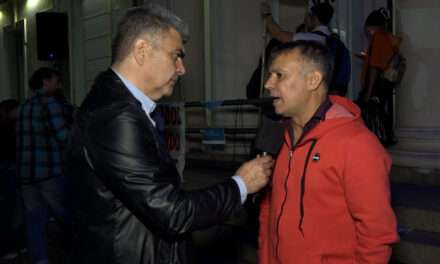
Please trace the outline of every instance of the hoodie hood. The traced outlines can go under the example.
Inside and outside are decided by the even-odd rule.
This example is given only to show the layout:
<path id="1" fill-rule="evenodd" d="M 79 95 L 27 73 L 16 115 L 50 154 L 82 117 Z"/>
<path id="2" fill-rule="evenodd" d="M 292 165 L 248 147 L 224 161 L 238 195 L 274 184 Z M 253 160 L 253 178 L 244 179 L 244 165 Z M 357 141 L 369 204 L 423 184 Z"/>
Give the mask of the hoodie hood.
<path id="1" fill-rule="evenodd" d="M 323 136 L 333 130 L 352 122 L 363 122 L 361 115 L 361 111 L 359 107 L 354 103 L 350 100 L 344 97 L 337 96 L 329 96 L 332 103 L 332 105 L 328 111 L 326 112 L 325 119 L 304 136 L 300 143 L 298 142 L 299 145 L 303 144 L 311 140 L 311 139 L 318 140 Z M 291 139 L 289 133 L 285 133 L 285 138 L 288 144 L 291 145 Z"/>
<path id="2" fill-rule="evenodd" d="M 336 96 L 329 96 L 332 103 L 331 108 L 327 112 L 325 118 L 322 123 L 310 132 L 308 137 L 312 137 L 318 139 L 330 131 L 351 122 L 363 122 L 361 116 L 361 111 L 359 107 L 350 100 L 344 97 Z"/>

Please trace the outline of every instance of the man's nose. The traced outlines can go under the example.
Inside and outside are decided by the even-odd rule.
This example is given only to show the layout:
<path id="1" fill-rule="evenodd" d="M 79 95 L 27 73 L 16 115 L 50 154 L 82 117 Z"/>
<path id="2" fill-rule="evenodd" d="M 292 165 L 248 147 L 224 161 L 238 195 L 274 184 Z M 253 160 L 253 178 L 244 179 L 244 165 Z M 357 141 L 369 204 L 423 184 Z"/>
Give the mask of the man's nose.
<path id="1" fill-rule="evenodd" d="M 265 81 L 264 88 L 268 90 L 271 90 L 274 86 L 274 78 L 272 76 L 268 76 L 270 77 Z"/>
<path id="2" fill-rule="evenodd" d="M 178 58 L 176 62 L 176 71 L 179 76 L 184 75 L 186 71 L 183 60 L 182 58 Z"/>

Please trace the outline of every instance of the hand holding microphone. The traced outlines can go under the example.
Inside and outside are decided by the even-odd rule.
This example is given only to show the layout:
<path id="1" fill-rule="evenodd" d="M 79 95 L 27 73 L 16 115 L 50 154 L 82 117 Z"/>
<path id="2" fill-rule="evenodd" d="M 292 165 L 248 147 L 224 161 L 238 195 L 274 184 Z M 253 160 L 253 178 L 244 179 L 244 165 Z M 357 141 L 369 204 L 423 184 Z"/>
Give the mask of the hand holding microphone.
<path id="1" fill-rule="evenodd" d="M 251 194 L 257 192 L 266 186 L 272 173 L 272 169 L 274 164 L 272 157 L 263 153 L 263 156 L 258 156 L 254 159 L 250 161 L 246 162 L 236 171 L 235 175 L 238 175 L 242 179 L 246 186 L 248 194 Z"/>

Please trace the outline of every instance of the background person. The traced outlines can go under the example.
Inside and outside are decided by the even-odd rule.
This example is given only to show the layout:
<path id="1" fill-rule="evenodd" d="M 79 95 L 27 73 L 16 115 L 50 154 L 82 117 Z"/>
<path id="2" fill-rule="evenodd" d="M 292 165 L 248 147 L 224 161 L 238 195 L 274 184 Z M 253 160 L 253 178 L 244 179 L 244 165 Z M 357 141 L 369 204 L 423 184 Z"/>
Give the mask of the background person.
<path id="1" fill-rule="evenodd" d="M 394 132 L 393 115 L 393 94 L 394 84 L 382 77 L 385 70 L 389 65 L 394 54 L 398 52 L 401 43 L 401 39 L 386 31 L 387 21 L 388 15 L 386 10 L 382 8 L 377 10 L 372 11 L 366 19 L 364 28 L 369 40 L 368 48 L 364 55 L 364 65 L 361 80 L 362 88 L 359 100 L 363 110 L 365 121 L 370 130 L 374 132 L 381 142 L 386 146 L 392 145 L 396 143 Z"/>
<path id="2" fill-rule="evenodd" d="M 64 172 L 64 150 L 67 138 L 69 125 L 65 117 L 65 106 L 55 96 L 62 87 L 61 76 L 59 72 L 51 68 L 43 67 L 35 71 L 28 82 L 33 94 L 19 108 L 18 112 L 17 127 L 17 170 L 21 185 L 21 191 L 23 199 L 28 247 L 32 263 L 39 264 L 48 264 L 47 226 L 50 216 L 54 217 L 70 232 L 70 215 L 67 202 L 67 182 Z"/>

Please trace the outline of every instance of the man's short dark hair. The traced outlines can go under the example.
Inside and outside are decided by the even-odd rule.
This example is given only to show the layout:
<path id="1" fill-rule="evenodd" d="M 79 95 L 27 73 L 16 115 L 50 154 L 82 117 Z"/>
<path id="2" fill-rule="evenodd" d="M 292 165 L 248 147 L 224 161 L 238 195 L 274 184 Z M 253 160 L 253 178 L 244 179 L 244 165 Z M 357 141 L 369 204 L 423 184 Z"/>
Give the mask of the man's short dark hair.
<path id="1" fill-rule="evenodd" d="M 163 34 L 171 29 L 174 29 L 179 32 L 184 42 L 188 41 L 189 35 L 189 30 L 187 25 L 178 17 L 170 11 L 156 4 L 150 4 L 143 7 L 136 7 L 129 10 L 127 12 L 118 25 L 117 34 L 113 40 L 112 47 L 112 63 L 121 61 L 123 59 L 129 54 L 134 44 L 134 42 L 139 36 L 144 35 L 153 43 L 158 39 L 163 36 Z"/>
<path id="2" fill-rule="evenodd" d="M 326 88 L 328 88 L 328 85 L 331 80 L 333 69 L 334 60 L 332 55 L 329 49 L 323 45 L 315 41 L 297 40 L 299 41 L 289 42 L 276 47 L 272 52 L 269 59 L 269 65 L 273 63 L 273 62 L 278 56 L 283 55 L 290 53 L 294 51 L 298 51 L 300 55 L 302 60 L 314 69 L 316 69 L 321 72 Z"/>
<path id="3" fill-rule="evenodd" d="M 34 72 L 29 80 L 29 86 L 32 91 L 35 91 L 40 89 L 43 88 L 43 81 L 46 80 L 50 79 L 55 76 L 60 78 L 61 77 L 61 73 L 57 70 L 47 67 L 41 67 Z"/>
<path id="4" fill-rule="evenodd" d="M 387 18 L 388 14 L 385 12 L 387 12 L 384 8 L 380 8 L 371 12 L 368 16 L 365 22 L 365 27 L 372 26 L 385 27 L 387 22 Z"/>
<path id="5" fill-rule="evenodd" d="M 328 25 L 330 22 L 333 16 L 334 10 L 331 4 L 324 2 L 325 3 L 320 3 L 316 4 L 311 7 L 310 14 L 317 17 L 321 24 L 326 25 Z"/>

